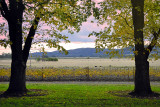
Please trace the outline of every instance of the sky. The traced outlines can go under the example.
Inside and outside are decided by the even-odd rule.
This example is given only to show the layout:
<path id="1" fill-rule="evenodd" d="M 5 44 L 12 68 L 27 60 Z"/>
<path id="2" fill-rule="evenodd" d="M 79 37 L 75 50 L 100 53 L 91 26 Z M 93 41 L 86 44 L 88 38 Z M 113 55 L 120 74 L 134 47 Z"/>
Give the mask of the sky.
<path id="1" fill-rule="evenodd" d="M 72 34 L 66 33 L 69 31 L 66 31 L 60 32 L 64 35 L 68 36 L 68 40 L 70 40 L 70 43 L 65 44 L 65 42 L 64 44 L 63 42 L 59 44 L 64 47 L 64 48 L 68 50 L 72 49 L 81 48 L 94 48 L 95 46 L 95 40 L 96 38 L 94 36 L 88 37 L 89 33 L 91 33 L 93 31 L 97 31 L 97 32 L 101 30 L 106 26 L 108 25 L 101 25 L 97 26 L 97 23 L 91 23 L 91 21 L 94 21 L 94 17 L 92 16 L 90 16 L 87 20 L 87 22 L 83 22 L 81 28 L 81 30 L 77 33 Z M 0 54 L 5 53 L 10 53 L 11 51 L 9 47 L 8 47 L 5 49 L 4 47 L 0 47 Z M 32 52 L 36 52 L 40 50 L 37 46 L 33 45 L 31 51 Z M 54 51 L 58 50 L 54 48 L 51 48 L 51 49 L 45 46 L 45 45 L 44 43 L 45 49 L 45 50 L 49 52 Z M 103 0 L 93 0 L 97 3 Z M 5 38 L 2 36 L 0 36 L 0 39 Z M 0 17 L 0 22 L 2 22 L 2 20 Z M 98 6 L 97 4 L 96 6 Z"/>

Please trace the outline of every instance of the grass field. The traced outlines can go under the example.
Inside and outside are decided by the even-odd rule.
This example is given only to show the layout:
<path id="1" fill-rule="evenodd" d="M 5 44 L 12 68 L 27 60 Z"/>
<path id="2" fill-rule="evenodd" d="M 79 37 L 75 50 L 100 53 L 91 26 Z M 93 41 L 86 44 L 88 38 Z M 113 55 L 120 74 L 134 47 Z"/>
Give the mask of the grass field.
<path id="1" fill-rule="evenodd" d="M 77 58 L 73 58 L 71 59 L 59 59 L 59 61 L 51 61 L 53 62 L 47 61 L 43 62 L 41 61 L 37 62 L 37 61 L 32 59 L 31 62 L 31 68 L 30 65 L 30 60 L 28 60 L 27 66 L 28 66 L 26 74 L 26 79 L 29 81 L 40 81 L 38 80 L 45 81 L 57 81 L 61 80 L 64 81 L 69 80 L 73 81 L 74 80 L 78 81 L 80 80 L 105 81 L 103 80 L 112 81 L 133 81 L 134 77 L 135 70 L 134 65 L 134 61 L 130 59 L 99 59 L 94 58 L 88 59 L 85 58 L 81 59 Z M 1 58 L 0 63 L 0 81 L 5 81 L 9 80 L 10 74 L 10 66 L 11 60 L 7 59 L 3 60 Z M 159 81 L 160 79 L 160 60 L 155 61 L 154 60 L 150 61 L 150 80 L 155 81 Z M 5 68 L 3 67 L 7 67 L 7 69 Z"/>
<path id="2" fill-rule="evenodd" d="M 130 107 L 134 106 L 141 107 L 156 107 L 160 106 L 160 98 L 135 98 L 128 95 L 128 94 L 132 89 L 133 91 L 133 85 L 119 84 L 91 84 L 56 84 L 36 83 L 28 83 L 27 86 L 31 91 L 27 95 L 22 97 L 18 97 L 0 98 L 0 106 L 3 107 L 29 107 L 27 106 L 34 107 L 66 107 L 64 106 L 71 107 L 104 107 L 104 106 L 108 107 L 112 106 L 117 107 L 115 106 L 122 107 Z M 0 84 L 0 93 L 2 93 L 7 89 L 8 85 L 9 84 Z M 153 86 L 152 87 L 153 91 L 158 92 L 160 92 L 160 87 L 159 85 L 155 85 Z"/>
<path id="3" fill-rule="evenodd" d="M 29 60 L 28 59 L 27 66 L 30 66 L 30 62 L 31 62 L 31 66 L 34 67 L 57 67 L 55 68 L 60 67 L 67 67 L 65 66 L 70 67 L 87 67 L 104 66 L 104 67 L 109 66 L 135 66 L 134 60 L 128 59 L 100 59 L 102 58 L 95 59 L 97 58 L 85 59 L 74 58 L 72 59 L 58 59 L 60 60 L 53 62 L 55 61 L 51 62 L 46 61 L 44 62 L 41 61 L 37 62 L 37 61 L 32 59 L 31 61 Z M 10 67 L 11 63 L 11 60 L 7 59 L 9 60 L 4 59 L 6 60 L 1 59 L 0 62 L 0 66 L 3 67 L 1 66 L 6 66 Z M 150 61 L 150 66 L 160 66 L 160 59 L 155 61 L 154 60 Z"/>

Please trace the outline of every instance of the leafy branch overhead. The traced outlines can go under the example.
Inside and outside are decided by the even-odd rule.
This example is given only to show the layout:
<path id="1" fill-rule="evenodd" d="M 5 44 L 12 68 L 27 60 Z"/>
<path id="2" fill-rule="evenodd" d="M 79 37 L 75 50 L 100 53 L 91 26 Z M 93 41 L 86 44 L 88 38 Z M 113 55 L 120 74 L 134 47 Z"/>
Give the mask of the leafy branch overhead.
<path id="1" fill-rule="evenodd" d="M 9 38 L 8 39 L 2 40 L 0 41 L 0 45 L 6 47 L 8 43 L 9 44 L 11 48 L 12 55 L 11 72 L 9 88 L 7 90 L 4 94 L 5 95 L 12 95 L 10 94 L 18 95 L 22 95 L 27 93 L 26 83 L 25 79 L 26 66 L 28 58 L 32 43 L 38 43 L 44 44 L 41 42 L 46 42 L 49 47 L 54 47 L 58 49 L 60 51 L 65 51 L 67 55 L 67 51 L 61 46 L 58 44 L 62 41 L 69 42 L 67 36 L 60 34 L 64 30 L 68 30 L 71 34 L 75 31 L 79 32 L 82 22 L 84 22 L 91 15 L 91 11 L 90 10 L 94 4 L 95 3 L 92 4 L 91 0 L 79 0 L 81 1 L 75 0 L 20 0 L 2 0 L 0 1 L 0 5 L 1 19 L 3 16 L 3 20 L 0 23 L 0 32 L 4 37 L 4 35 Z M 44 48 L 42 48 L 43 53 L 44 52 Z"/>
<path id="2" fill-rule="evenodd" d="M 112 49 L 117 48 L 121 48 L 123 52 L 123 48 L 130 47 L 131 49 L 129 50 L 133 50 L 135 45 L 135 43 L 139 42 L 139 40 L 135 40 L 134 37 L 134 26 L 132 16 L 132 5 L 131 0 L 103 0 L 105 1 L 99 3 L 100 7 L 101 8 L 98 8 L 94 9 L 94 15 L 97 20 L 98 20 L 98 24 L 102 24 L 106 25 L 106 28 L 103 30 L 99 32 L 93 32 L 88 36 L 94 35 L 97 37 L 96 42 L 96 47 L 98 51 L 107 47 L 108 48 L 112 50 Z M 160 1 L 156 0 L 152 1 L 153 0 L 145 0 L 144 5 L 144 27 L 143 29 L 145 46 L 146 45 L 148 46 L 145 48 L 146 56 L 152 51 L 153 47 L 160 46 L 159 32 L 160 26 L 160 12 Z M 139 8 L 138 7 L 134 8 L 138 11 L 139 11 Z M 150 43 L 148 44 L 145 43 Z"/>
<path id="3" fill-rule="evenodd" d="M 19 4 L 17 8 L 23 12 L 24 10 L 22 22 L 23 24 L 23 43 L 30 44 L 28 41 L 35 43 L 39 42 L 43 42 L 42 41 L 47 43 L 49 47 L 58 47 L 56 48 L 62 51 L 66 51 L 63 47 L 59 46 L 59 42 L 62 41 L 69 42 L 68 39 L 67 35 L 63 35 L 60 33 L 64 30 L 68 30 L 69 33 L 74 33 L 74 31 L 79 32 L 82 22 L 87 21 L 87 19 L 91 14 L 91 9 L 94 4 L 90 1 L 92 0 L 82 0 L 84 1 L 78 0 L 17 0 Z M 5 19 L 7 20 L 11 17 L 10 14 L 11 8 L 16 8 L 14 7 L 9 6 L 5 0 L 1 0 L 1 4 L 0 8 L 1 12 L 1 16 L 5 18 L 3 22 L 0 23 L 0 31 L 1 35 L 5 35 L 7 38 L 8 32 L 9 31 L 5 29 L 8 25 Z M 1 42 L 1 44 L 5 44 L 2 41 Z M 25 47 L 27 48 L 25 44 L 24 49 L 25 51 Z M 27 45 L 29 49 L 30 46 Z M 19 1 L 23 1 L 23 3 L 21 2 Z M 21 11 L 16 10 L 19 12 Z M 25 9 L 20 9 L 23 8 Z"/>

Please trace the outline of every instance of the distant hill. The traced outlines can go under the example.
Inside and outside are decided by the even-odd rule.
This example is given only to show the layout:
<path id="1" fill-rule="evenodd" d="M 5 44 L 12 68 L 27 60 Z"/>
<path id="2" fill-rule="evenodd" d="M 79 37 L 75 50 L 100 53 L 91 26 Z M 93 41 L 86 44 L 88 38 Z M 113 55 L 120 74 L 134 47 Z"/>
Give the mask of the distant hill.
<path id="1" fill-rule="evenodd" d="M 50 57 L 107 57 L 109 56 L 103 53 L 106 51 L 111 51 L 107 49 L 104 50 L 104 51 L 96 53 L 96 49 L 94 48 L 77 48 L 79 49 L 68 50 L 69 54 L 67 55 L 63 54 L 58 51 L 51 52 L 47 52 L 47 56 Z M 127 56 L 133 54 L 133 52 L 130 52 L 129 48 L 125 48 L 124 51 L 124 56 Z M 37 53 L 32 53 L 32 56 L 40 56 L 41 57 L 42 56 L 42 52 L 35 52 Z M 120 49 L 116 49 L 118 51 L 119 51 L 120 54 Z"/>

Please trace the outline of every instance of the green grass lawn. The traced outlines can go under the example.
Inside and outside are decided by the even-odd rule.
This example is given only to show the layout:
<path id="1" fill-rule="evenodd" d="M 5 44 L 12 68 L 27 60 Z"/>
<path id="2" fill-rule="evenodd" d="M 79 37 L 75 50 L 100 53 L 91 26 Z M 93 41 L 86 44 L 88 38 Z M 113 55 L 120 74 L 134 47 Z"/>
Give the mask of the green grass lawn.
<path id="1" fill-rule="evenodd" d="M 123 106 L 121 107 L 127 106 L 131 107 L 132 106 L 136 106 L 143 107 L 141 106 L 148 107 L 156 107 L 160 106 L 160 98 L 134 98 L 128 95 L 128 91 L 129 93 L 133 89 L 133 85 L 108 84 L 104 85 L 86 84 L 55 84 L 35 83 L 28 83 L 27 86 L 28 89 L 32 91 L 25 96 L 21 97 L 16 97 L 0 98 L 0 107 L 29 107 L 27 106 L 34 107 L 61 107 L 65 106 L 70 107 L 97 107 L 101 107 L 107 106 L 105 107 L 114 106 Z M 0 93 L 2 93 L 7 89 L 8 85 L 9 84 L 0 84 Z M 156 86 L 152 86 L 152 90 L 156 92 L 160 92 L 160 86 L 158 85 Z"/>

